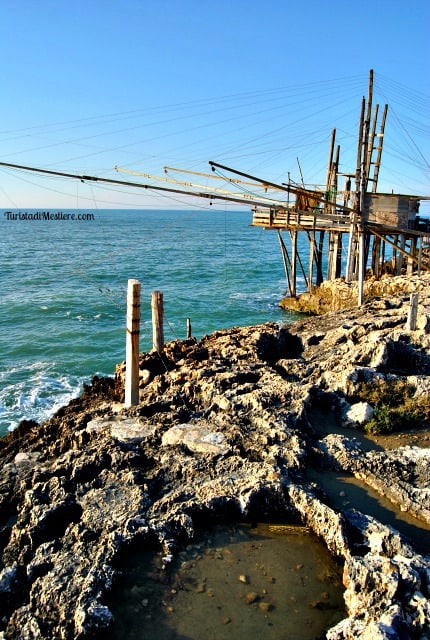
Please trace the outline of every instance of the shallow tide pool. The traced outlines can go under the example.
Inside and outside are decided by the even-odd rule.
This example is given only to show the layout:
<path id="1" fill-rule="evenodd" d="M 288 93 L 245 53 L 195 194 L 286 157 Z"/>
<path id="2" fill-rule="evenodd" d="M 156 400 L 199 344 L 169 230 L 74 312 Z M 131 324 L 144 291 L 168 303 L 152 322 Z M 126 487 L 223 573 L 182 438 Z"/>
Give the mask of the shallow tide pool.
<path id="1" fill-rule="evenodd" d="M 342 569 L 333 560 L 325 547 L 304 527 L 292 525 L 259 524 L 255 526 L 238 524 L 216 527 L 180 552 L 171 562 L 164 560 L 162 554 L 148 551 L 131 554 L 123 566 L 122 574 L 114 586 L 109 605 L 114 617 L 114 628 L 110 636 L 114 640 L 211 640 L 263 638 L 267 640 L 314 640 L 345 616 L 341 575 Z"/>

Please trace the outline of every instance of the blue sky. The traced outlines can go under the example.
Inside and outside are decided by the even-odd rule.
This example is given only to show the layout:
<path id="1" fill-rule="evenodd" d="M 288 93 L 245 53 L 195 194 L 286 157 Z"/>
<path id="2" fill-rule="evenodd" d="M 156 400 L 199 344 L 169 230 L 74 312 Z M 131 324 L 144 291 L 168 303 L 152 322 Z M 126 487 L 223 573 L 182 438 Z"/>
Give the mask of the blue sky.
<path id="1" fill-rule="evenodd" d="M 199 0 L 74 0 L 2 0 L 0 30 L 2 95 L 0 133 L 0 161 L 121 179 L 114 166 L 161 176 L 165 165 L 206 172 L 209 159 L 275 181 L 300 180 L 299 164 L 306 184 L 324 183 L 331 130 L 336 127 L 342 169 L 354 172 L 361 97 L 366 95 L 369 69 L 375 72 L 375 102 L 389 106 L 379 190 L 430 195 L 430 54 L 430 2 L 426 0 L 373 0 L 351 1 L 227 0 L 206 3 Z M 0 204 L 1 208 L 132 207 L 187 207 L 187 199 L 125 189 L 114 189 L 0 169 Z"/>

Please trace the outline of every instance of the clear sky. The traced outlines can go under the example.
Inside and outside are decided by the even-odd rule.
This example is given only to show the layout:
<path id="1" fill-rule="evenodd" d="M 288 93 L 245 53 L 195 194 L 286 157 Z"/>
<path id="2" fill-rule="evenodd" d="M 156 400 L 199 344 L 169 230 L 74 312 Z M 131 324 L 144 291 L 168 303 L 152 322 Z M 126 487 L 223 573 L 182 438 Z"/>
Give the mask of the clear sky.
<path id="1" fill-rule="evenodd" d="M 207 172 L 209 159 L 275 181 L 300 180 L 300 168 L 306 184 L 317 184 L 324 182 L 331 132 L 335 127 L 342 171 L 354 172 L 361 98 L 367 95 L 368 70 L 375 69 L 375 102 L 389 106 L 379 190 L 430 195 L 430 0 L 330 0 L 219 0 L 215 2 L 188 0 L 0 0 L 1 86 L 0 161 L 104 177 L 131 178 L 116 172 L 114 166 L 161 176 L 165 165 Z M 46 178 L 0 168 L 0 204 L 1 208 L 132 207 L 187 207 L 187 198 L 160 196 L 152 192 L 106 188 L 71 180 Z"/>

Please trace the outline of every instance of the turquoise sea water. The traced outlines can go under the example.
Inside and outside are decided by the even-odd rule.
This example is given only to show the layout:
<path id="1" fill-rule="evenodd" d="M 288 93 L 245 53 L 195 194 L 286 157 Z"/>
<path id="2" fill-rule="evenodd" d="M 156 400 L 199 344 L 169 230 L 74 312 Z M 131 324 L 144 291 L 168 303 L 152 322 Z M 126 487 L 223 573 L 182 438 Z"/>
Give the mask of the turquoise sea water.
<path id="1" fill-rule="evenodd" d="M 210 210 L 72 210 L 68 211 L 0 210 L 0 435 L 15 427 L 21 419 L 44 420 L 69 399 L 79 394 L 83 383 L 95 375 L 113 375 L 115 364 L 125 359 L 125 323 L 127 279 L 136 277 L 141 283 L 141 350 L 150 350 L 152 341 L 151 316 L 151 292 L 158 289 L 164 293 L 165 315 L 165 340 L 185 338 L 187 316 L 191 319 L 193 335 L 198 338 L 217 329 L 248 325 L 268 321 L 287 323 L 296 318 L 280 309 L 277 303 L 286 290 L 285 275 L 276 234 L 250 226 L 252 215 L 250 211 Z"/>

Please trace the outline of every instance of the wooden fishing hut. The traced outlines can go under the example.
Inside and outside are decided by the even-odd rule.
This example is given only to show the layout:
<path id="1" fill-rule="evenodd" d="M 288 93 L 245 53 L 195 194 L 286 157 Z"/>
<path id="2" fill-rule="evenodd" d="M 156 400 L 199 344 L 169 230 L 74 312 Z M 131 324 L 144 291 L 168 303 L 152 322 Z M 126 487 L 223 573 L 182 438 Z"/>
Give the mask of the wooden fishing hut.
<path id="1" fill-rule="evenodd" d="M 379 278 L 386 271 L 399 275 L 404 268 L 411 275 L 415 270 L 430 269 L 428 252 L 430 232 L 430 221 L 422 220 L 418 216 L 420 201 L 429 197 L 413 195 L 378 193 L 377 188 L 388 106 L 385 105 L 380 124 L 378 120 L 379 104 L 372 109 L 373 75 L 370 71 L 368 98 L 362 100 L 355 172 L 348 174 L 339 172 L 340 146 L 336 146 L 336 129 L 332 131 L 325 186 L 320 189 L 309 189 L 303 184 L 290 182 L 278 185 L 259 179 L 262 186 L 287 192 L 287 201 L 282 205 L 276 204 L 270 207 L 254 206 L 252 225 L 277 232 L 282 254 L 290 297 L 297 297 L 297 276 L 300 269 L 308 291 L 325 280 L 331 280 L 344 276 L 346 281 L 359 280 L 359 306 L 363 298 L 363 280 L 369 273 Z M 303 243 L 297 243 L 300 235 L 308 241 L 307 265 L 298 249 Z M 244 177 L 259 180 L 255 177 L 212 162 L 213 167 L 231 171 Z M 345 184 L 339 189 L 340 180 Z"/>

